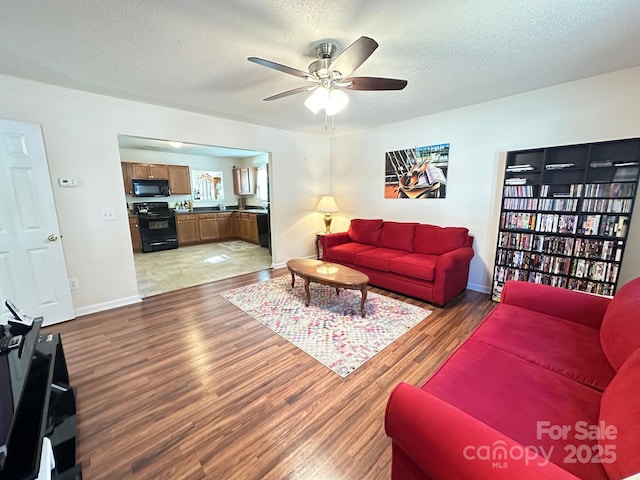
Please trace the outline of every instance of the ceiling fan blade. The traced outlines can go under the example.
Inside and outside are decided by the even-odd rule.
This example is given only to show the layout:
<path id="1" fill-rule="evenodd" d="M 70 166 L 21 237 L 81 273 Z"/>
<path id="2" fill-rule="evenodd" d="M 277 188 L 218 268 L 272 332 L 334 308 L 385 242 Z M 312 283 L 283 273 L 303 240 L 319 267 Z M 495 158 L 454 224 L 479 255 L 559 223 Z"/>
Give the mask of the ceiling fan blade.
<path id="1" fill-rule="evenodd" d="M 248 57 L 248 60 L 259 65 L 286 73 L 292 75 L 302 78 L 306 79 L 310 78 L 309 73 L 271 61 L 256 57 Z"/>
<path id="2" fill-rule="evenodd" d="M 338 71 L 342 77 L 350 76 L 355 70 L 361 66 L 364 62 L 375 50 L 378 46 L 378 43 L 374 40 L 368 37 L 362 36 L 351 44 L 332 61 L 329 67 L 330 72 Z"/>
<path id="3" fill-rule="evenodd" d="M 386 90 L 401 90 L 405 88 L 408 82 L 406 80 L 374 77 L 348 77 L 350 78 L 341 79 L 334 82 L 335 86 L 352 90 L 363 90 L 367 91 Z"/>
<path id="4" fill-rule="evenodd" d="M 315 90 L 320 85 L 311 85 L 313 86 L 300 87 L 277 94 L 263 99 L 264 101 L 268 101 L 275 100 L 282 98 L 299 93 L 307 92 L 308 91 Z"/>

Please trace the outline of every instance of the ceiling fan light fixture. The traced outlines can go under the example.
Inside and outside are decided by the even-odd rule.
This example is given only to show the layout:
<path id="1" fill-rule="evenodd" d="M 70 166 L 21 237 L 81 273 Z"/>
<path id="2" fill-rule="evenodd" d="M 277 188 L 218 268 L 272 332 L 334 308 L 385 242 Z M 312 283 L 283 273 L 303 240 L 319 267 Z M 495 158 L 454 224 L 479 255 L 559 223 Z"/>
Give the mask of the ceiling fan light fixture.
<path id="1" fill-rule="evenodd" d="M 331 116 L 343 110 L 349 102 L 349 98 L 344 92 L 340 90 L 332 89 L 329 93 L 328 100 L 325 106 L 326 115 Z"/>
<path id="2" fill-rule="evenodd" d="M 319 87 L 307 99 L 303 104 L 316 115 L 323 108 L 328 116 L 332 116 L 345 108 L 349 101 L 349 97 L 345 93 L 340 90 L 332 89 L 327 89 L 324 87 Z"/>
<path id="3" fill-rule="evenodd" d="M 323 87 L 319 87 L 305 101 L 304 104 L 309 110 L 316 114 L 322 109 L 326 106 L 329 99 L 329 94 L 328 90 Z"/>

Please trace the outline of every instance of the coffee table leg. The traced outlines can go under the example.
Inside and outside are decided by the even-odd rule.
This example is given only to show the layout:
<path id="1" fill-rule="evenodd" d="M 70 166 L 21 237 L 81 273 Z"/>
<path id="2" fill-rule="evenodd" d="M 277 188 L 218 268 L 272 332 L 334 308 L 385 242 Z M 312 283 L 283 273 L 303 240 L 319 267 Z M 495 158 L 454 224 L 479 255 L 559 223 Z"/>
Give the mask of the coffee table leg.
<path id="1" fill-rule="evenodd" d="M 334 289 L 336 290 L 336 295 L 340 296 L 339 295 L 339 288 Z"/>
<path id="2" fill-rule="evenodd" d="M 291 272 L 291 288 L 294 288 L 295 282 L 295 276 L 293 272 L 291 270 L 290 274 Z"/>
<path id="3" fill-rule="evenodd" d="M 305 286 L 304 284 L 306 295 L 306 301 L 305 306 L 309 306 L 310 300 L 310 298 L 309 279 L 305 279 Z"/>
<path id="4" fill-rule="evenodd" d="M 362 287 L 361 288 L 361 296 L 362 294 L 361 302 L 360 307 L 361 305 L 361 313 L 362 317 L 365 317 L 365 310 L 364 306 L 367 296 L 367 288 L 368 287 L 364 286 Z"/>

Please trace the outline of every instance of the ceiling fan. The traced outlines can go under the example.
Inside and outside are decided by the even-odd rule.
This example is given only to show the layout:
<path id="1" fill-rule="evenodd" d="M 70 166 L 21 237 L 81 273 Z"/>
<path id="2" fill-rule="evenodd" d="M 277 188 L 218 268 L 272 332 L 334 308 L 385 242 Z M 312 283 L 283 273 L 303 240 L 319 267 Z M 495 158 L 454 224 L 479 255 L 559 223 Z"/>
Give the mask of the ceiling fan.
<path id="1" fill-rule="evenodd" d="M 310 84 L 267 97 L 263 101 L 270 101 L 305 92 L 316 91 L 305 102 L 306 106 L 315 113 L 324 107 L 327 115 L 332 115 L 343 109 L 349 99 L 341 90 L 377 91 L 382 90 L 402 90 L 407 84 L 406 80 L 386 78 L 351 76 L 367 59 L 379 45 L 376 41 L 363 35 L 336 56 L 337 49 L 336 45 L 330 42 L 323 42 L 315 45 L 314 52 L 318 59 L 310 64 L 307 72 L 271 61 L 256 57 L 249 57 L 248 61 L 307 80 Z"/>

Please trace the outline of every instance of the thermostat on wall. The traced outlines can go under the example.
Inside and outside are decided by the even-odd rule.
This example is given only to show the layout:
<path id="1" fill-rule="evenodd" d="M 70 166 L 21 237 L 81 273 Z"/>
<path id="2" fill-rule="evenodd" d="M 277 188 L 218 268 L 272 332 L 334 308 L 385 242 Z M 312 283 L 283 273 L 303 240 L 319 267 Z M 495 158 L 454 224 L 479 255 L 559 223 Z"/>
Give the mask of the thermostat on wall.
<path id="1" fill-rule="evenodd" d="M 76 187 L 77 185 L 77 179 L 75 178 L 60 177 L 59 176 L 58 181 L 59 186 L 64 187 Z"/>

